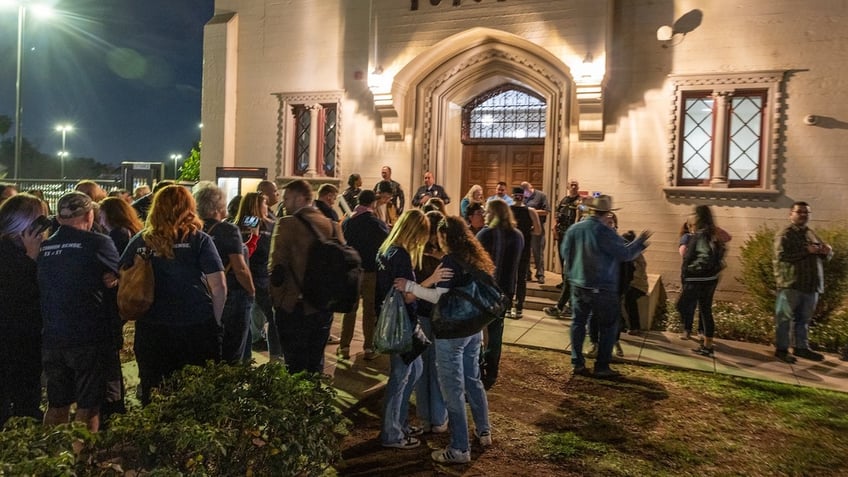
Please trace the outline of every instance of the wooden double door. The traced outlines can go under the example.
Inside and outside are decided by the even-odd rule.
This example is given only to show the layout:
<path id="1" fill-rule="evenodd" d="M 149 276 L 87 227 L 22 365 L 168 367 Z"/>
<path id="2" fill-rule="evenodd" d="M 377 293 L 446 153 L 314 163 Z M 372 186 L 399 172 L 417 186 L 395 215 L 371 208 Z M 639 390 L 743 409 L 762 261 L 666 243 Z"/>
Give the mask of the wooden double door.
<path id="1" fill-rule="evenodd" d="M 495 194 L 498 181 L 502 181 L 508 183 L 507 194 L 511 194 L 511 189 L 524 181 L 529 182 L 539 189 L 542 184 L 544 164 L 544 142 L 524 142 L 511 144 L 493 143 L 463 144 L 463 170 L 461 182 L 461 191 L 463 198 L 473 184 L 478 184 L 483 187 L 485 198 Z"/>

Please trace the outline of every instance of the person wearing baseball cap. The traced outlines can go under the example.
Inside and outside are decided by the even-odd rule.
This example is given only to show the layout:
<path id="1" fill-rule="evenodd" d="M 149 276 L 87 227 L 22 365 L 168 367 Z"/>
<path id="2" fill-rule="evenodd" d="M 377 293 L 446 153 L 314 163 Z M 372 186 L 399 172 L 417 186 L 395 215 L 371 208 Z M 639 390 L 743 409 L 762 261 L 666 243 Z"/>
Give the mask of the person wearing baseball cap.
<path id="1" fill-rule="evenodd" d="M 615 210 L 611 196 L 600 195 L 584 202 L 591 215 L 567 229 L 562 246 L 564 265 L 570 286 L 573 317 L 571 328 L 571 358 L 574 375 L 588 375 L 584 356 L 582 351 L 586 333 L 586 325 L 590 315 L 598 323 L 599 333 L 598 355 L 594 367 L 594 377 L 613 378 L 620 374 L 610 368 L 612 350 L 617 337 L 617 329 L 621 313 L 618 293 L 621 262 L 632 261 L 643 252 L 647 246 L 646 240 L 651 236 L 651 231 L 644 231 L 629 244 L 605 223 L 606 215 Z"/>
<path id="2" fill-rule="evenodd" d="M 94 205 L 92 199 L 84 193 L 75 191 L 63 195 L 58 201 L 57 218 L 60 228 L 42 244 L 37 261 L 43 323 L 42 342 L 42 357 L 47 386 L 48 407 L 44 420 L 45 424 L 52 425 L 68 422 L 70 404 L 77 403 L 75 420 L 85 423 L 90 430 L 97 431 L 100 426 L 100 408 L 106 398 L 111 369 L 109 365 L 115 352 L 112 323 L 118 318 L 115 297 L 105 298 L 116 293 L 119 256 L 113 241 L 105 235 L 90 231 L 94 220 Z"/>

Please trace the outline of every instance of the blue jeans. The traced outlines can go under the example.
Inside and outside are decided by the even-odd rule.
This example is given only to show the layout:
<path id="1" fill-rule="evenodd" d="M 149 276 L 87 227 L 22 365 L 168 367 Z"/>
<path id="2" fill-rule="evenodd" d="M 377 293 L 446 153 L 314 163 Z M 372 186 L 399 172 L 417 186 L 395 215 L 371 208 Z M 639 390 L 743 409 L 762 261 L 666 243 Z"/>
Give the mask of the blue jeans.
<path id="1" fill-rule="evenodd" d="M 695 308 L 698 307 L 700 319 L 700 328 L 703 330 L 704 336 L 712 338 L 714 335 L 714 321 L 712 313 L 712 306 L 714 293 L 717 285 L 717 280 L 710 281 L 690 282 L 684 282 L 681 294 L 677 303 L 677 309 L 680 314 L 683 324 L 685 330 L 691 332 L 693 327 Z"/>
<path id="2" fill-rule="evenodd" d="M 808 332 L 809 323 L 818 301 L 818 293 L 812 292 L 801 292 L 796 289 L 778 289 L 775 314 L 776 332 L 776 347 L 778 351 L 787 351 L 790 345 L 790 324 L 794 324 L 794 349 L 809 349 Z"/>
<path id="3" fill-rule="evenodd" d="M 432 345 L 427 347 L 421 356 L 422 366 L 422 374 L 415 387 L 417 415 L 423 425 L 440 426 L 445 424 L 448 418 L 445 403 L 440 390 L 436 366 L 436 348 Z M 424 332 L 432 342 L 434 338 L 430 317 L 419 316 L 419 321 Z"/>
<path id="4" fill-rule="evenodd" d="M 572 355 L 571 359 L 573 367 L 580 367 L 585 366 L 585 360 L 582 349 L 586 333 L 586 325 L 589 317 L 597 323 L 599 333 L 598 354 L 595 365 L 595 371 L 608 370 L 611 359 L 613 345 L 617 339 L 620 316 L 620 306 L 618 294 L 613 291 L 583 288 L 571 285 L 573 319 L 570 331 L 571 337 Z"/>
<path id="5" fill-rule="evenodd" d="M 224 361 L 233 364 L 242 360 L 248 344 L 251 316 L 251 309 L 254 299 L 248 295 L 246 291 L 242 289 L 228 291 L 222 317 L 222 324 L 224 331 L 222 346 L 222 357 Z"/>
<path id="6" fill-rule="evenodd" d="M 405 364 L 399 354 L 393 352 L 390 356 L 390 373 L 385 389 L 385 396 L 383 408 L 383 417 L 381 427 L 381 443 L 386 444 L 399 443 L 405 436 L 408 427 L 409 400 L 414 388 L 422 373 L 422 364 L 421 357 L 416 358 L 409 365 Z"/>
<path id="7" fill-rule="evenodd" d="M 328 311 L 321 311 L 307 315 L 303 313 L 303 302 L 299 302 L 291 313 L 281 309 L 275 309 L 275 316 L 284 358 L 288 371 L 292 374 L 302 371 L 317 373 L 323 372 L 324 358 L 324 349 L 328 339 L 333 318 L 333 314 Z"/>
<path id="8" fill-rule="evenodd" d="M 479 374 L 479 356 L 482 339 L 482 331 L 469 337 L 452 339 L 435 339 L 436 365 L 443 397 L 447 406 L 451 436 L 451 448 L 465 452 L 469 450 L 469 438 L 466 409 L 466 397 L 471 409 L 477 435 L 490 431 L 487 396 Z"/>

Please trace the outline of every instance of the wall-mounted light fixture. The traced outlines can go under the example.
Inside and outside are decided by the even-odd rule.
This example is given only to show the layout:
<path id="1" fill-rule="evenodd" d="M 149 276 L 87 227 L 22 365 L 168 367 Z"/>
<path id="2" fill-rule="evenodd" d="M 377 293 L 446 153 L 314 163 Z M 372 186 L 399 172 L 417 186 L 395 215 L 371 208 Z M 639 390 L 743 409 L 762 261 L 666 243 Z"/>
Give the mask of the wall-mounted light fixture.
<path id="1" fill-rule="evenodd" d="M 676 46 L 682 41 L 685 36 L 685 32 L 676 32 L 673 27 L 668 25 L 664 25 L 657 28 L 656 36 L 658 41 L 662 42 L 662 47 L 665 48 Z"/>

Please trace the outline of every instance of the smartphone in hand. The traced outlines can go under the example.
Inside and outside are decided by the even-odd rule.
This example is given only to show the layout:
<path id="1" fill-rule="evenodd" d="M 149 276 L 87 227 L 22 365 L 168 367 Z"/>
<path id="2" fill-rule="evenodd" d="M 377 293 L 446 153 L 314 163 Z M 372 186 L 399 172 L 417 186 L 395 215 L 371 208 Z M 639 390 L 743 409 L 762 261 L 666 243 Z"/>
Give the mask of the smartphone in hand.
<path id="1" fill-rule="evenodd" d="M 256 216 L 244 216 L 241 221 L 240 226 L 248 228 L 254 228 L 258 226 L 260 222 L 260 218 Z"/>
<path id="2" fill-rule="evenodd" d="M 42 215 L 34 220 L 31 224 L 28 229 L 31 234 L 36 235 L 40 234 L 47 230 L 52 224 L 50 220 L 46 216 Z"/>

